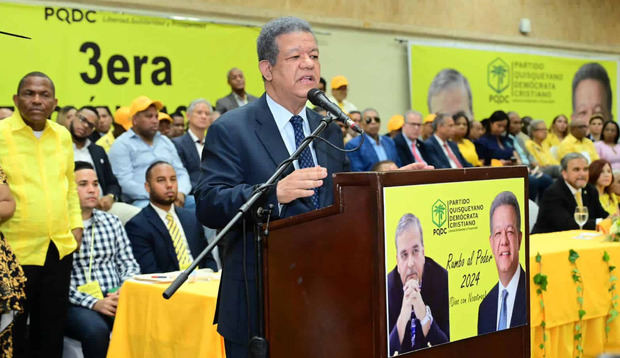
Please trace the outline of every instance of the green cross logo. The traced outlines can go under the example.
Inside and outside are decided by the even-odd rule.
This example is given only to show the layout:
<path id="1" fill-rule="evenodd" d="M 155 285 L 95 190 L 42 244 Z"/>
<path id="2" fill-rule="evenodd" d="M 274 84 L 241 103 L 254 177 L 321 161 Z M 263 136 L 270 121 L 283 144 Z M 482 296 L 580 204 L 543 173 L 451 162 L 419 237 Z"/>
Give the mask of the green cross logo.
<path id="1" fill-rule="evenodd" d="M 496 58 L 496 59 L 490 62 L 487 67 L 487 76 L 488 86 L 498 94 L 504 91 L 509 87 L 510 79 L 510 72 L 508 64 L 500 58 Z"/>
<path id="2" fill-rule="evenodd" d="M 447 219 L 447 209 L 445 203 L 438 199 L 432 206 L 432 221 L 438 228 L 442 226 L 443 226 Z"/>

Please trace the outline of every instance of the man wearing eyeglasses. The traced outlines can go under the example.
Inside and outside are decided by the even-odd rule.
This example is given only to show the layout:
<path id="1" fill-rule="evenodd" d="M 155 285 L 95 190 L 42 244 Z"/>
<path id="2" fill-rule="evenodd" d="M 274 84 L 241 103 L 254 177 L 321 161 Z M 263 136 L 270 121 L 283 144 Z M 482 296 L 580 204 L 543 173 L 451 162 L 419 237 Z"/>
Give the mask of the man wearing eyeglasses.
<path id="1" fill-rule="evenodd" d="M 562 141 L 559 146 L 557 155 L 560 161 L 566 154 L 575 152 L 583 154 L 590 163 L 595 160 L 599 159 L 599 157 L 592 141 L 586 137 L 588 125 L 587 124 L 587 119 L 583 118 L 572 118 L 570 125 L 570 132 Z"/>
<path id="2" fill-rule="evenodd" d="M 404 116 L 405 120 L 402 128 L 402 132 L 394 137 L 394 142 L 402 165 L 405 165 L 416 162 L 427 163 L 427 155 L 424 141 L 418 140 L 420 136 L 422 128 L 422 115 L 419 111 L 411 110 L 406 112 Z"/>
<path id="3" fill-rule="evenodd" d="M 380 118 L 376 109 L 368 108 L 362 112 L 362 127 L 365 131 L 363 144 L 359 150 L 347 153 L 351 164 L 351 171 L 370 171 L 374 165 L 378 162 L 386 160 L 390 160 L 400 167 L 401 163 L 394 142 L 391 138 L 379 135 L 380 125 Z M 353 149 L 359 146 L 363 136 L 359 136 L 350 140 L 345 146 L 346 149 Z"/>
<path id="4" fill-rule="evenodd" d="M 118 216 L 124 222 L 128 220 L 139 212 L 139 209 L 130 205 L 118 202 L 121 195 L 121 188 L 117 179 L 113 173 L 109 159 L 104 149 L 100 146 L 92 142 L 89 138 L 95 129 L 98 118 L 98 112 L 94 107 L 88 106 L 84 106 L 77 111 L 76 118 L 70 124 L 69 130 L 71 134 L 73 143 L 74 157 L 75 161 L 80 161 L 90 163 L 94 168 L 97 175 L 99 186 L 99 192 L 101 195 L 98 199 L 97 209 L 104 211 L 108 211 Z"/>

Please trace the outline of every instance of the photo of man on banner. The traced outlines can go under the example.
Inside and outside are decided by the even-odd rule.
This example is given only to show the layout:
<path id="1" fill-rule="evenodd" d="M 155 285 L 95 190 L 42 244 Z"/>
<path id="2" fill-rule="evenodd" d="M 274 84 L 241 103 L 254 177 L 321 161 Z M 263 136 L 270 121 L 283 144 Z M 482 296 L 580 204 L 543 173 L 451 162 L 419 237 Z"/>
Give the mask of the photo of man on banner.
<path id="1" fill-rule="evenodd" d="M 425 256 L 422 227 L 419 218 L 410 213 L 402 215 L 397 225 L 395 237 L 397 266 L 387 275 L 389 331 L 389 352 L 391 356 L 443 343 L 449 342 L 450 337 L 449 328 L 448 275 L 447 271 L 432 259 Z"/>
<path id="2" fill-rule="evenodd" d="M 498 272 L 499 282 L 493 287 L 480 304 L 478 312 L 478 335 L 523 325 L 526 323 L 526 292 L 525 285 L 526 275 L 524 270 L 519 263 L 519 252 L 522 240 L 521 221 L 519 204 L 515 195 L 509 191 L 505 191 L 498 194 L 493 201 L 490 210 L 490 234 L 489 241 Z"/>

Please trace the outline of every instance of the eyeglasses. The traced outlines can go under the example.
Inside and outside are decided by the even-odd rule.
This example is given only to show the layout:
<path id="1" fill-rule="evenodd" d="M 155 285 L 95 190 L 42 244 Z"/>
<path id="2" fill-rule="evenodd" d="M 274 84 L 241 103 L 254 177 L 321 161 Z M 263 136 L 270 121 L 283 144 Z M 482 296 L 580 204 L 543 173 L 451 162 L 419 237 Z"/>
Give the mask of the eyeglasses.
<path id="1" fill-rule="evenodd" d="M 404 124 L 409 125 L 415 127 L 421 127 L 421 123 L 409 123 L 407 122 Z"/>
<path id="2" fill-rule="evenodd" d="M 373 120 L 377 123 L 380 123 L 380 117 L 376 116 L 378 117 L 367 116 L 365 120 L 366 124 L 370 124 Z"/>
<path id="3" fill-rule="evenodd" d="M 534 131 L 545 131 L 545 132 L 549 130 L 545 127 L 541 127 L 543 128 L 535 128 Z"/>
<path id="4" fill-rule="evenodd" d="M 93 130 L 95 128 L 95 124 L 90 122 L 82 115 L 77 115 L 78 119 L 80 120 L 82 124 L 86 125 L 90 130 Z"/>

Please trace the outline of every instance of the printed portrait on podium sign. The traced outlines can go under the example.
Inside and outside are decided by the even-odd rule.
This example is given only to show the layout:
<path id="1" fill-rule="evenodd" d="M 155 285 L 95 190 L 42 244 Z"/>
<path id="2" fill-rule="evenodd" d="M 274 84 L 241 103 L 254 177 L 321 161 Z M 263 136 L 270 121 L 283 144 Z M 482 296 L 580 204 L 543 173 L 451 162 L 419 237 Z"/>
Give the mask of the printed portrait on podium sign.
<path id="1" fill-rule="evenodd" d="M 390 357 L 409 352 L 501 330 L 521 326 L 527 323 L 527 312 L 525 249 L 526 242 L 524 212 L 525 198 L 524 177 L 475 181 L 384 187 L 385 252 L 387 332 L 388 352 Z"/>

